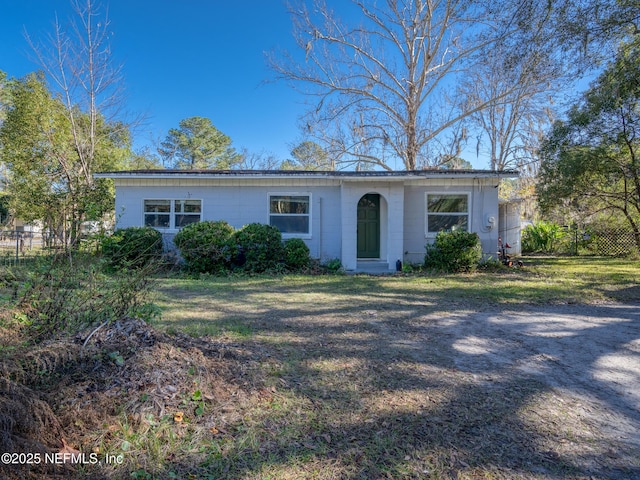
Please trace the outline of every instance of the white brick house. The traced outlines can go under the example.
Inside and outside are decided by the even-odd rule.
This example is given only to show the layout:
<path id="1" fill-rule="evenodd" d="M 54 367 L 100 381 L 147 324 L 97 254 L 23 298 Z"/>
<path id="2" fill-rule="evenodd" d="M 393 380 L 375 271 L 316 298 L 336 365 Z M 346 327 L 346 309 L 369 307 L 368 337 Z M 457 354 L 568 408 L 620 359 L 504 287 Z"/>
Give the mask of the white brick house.
<path id="1" fill-rule="evenodd" d="M 480 170 L 440 170 L 375 172 L 229 171 L 146 170 L 99 173 L 96 178 L 114 178 L 116 189 L 116 228 L 148 225 L 159 229 L 169 241 L 181 227 L 191 222 L 209 220 L 224 220 L 236 228 L 251 223 L 266 223 L 278 227 L 285 238 L 301 237 L 310 248 L 311 256 L 325 261 L 339 257 L 345 269 L 355 271 L 374 265 L 389 271 L 395 270 L 397 262 L 422 262 L 426 243 L 433 241 L 438 231 L 458 228 L 479 233 L 484 253 L 495 257 L 499 232 L 498 219 L 498 184 L 500 179 L 518 176 L 514 171 L 500 172 Z"/>

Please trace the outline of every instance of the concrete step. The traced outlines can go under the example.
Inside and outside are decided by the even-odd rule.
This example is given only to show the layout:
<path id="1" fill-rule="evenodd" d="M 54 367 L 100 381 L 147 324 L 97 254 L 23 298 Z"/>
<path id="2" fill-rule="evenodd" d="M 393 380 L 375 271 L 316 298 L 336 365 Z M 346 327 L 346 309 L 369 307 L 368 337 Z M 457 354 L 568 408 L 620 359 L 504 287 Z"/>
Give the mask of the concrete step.
<path id="1" fill-rule="evenodd" d="M 387 262 L 378 261 L 372 260 L 374 261 L 358 261 L 355 272 L 356 273 L 378 274 L 378 275 L 394 273 L 394 270 L 389 270 L 389 266 Z"/>

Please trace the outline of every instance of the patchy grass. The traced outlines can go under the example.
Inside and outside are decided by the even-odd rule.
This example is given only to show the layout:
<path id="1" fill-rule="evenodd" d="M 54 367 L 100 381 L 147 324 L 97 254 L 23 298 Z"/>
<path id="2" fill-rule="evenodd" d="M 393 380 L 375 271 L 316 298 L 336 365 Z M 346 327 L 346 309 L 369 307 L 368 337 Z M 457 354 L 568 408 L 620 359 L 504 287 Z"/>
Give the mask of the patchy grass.
<path id="1" fill-rule="evenodd" d="M 554 285 L 567 300 L 579 303 L 593 303 L 601 301 L 611 301 L 634 302 L 640 300 L 640 260 L 635 260 L 624 258 L 596 257 L 563 257 L 543 258 L 530 257 L 527 262 L 533 272 L 550 285 Z"/>
<path id="2" fill-rule="evenodd" d="M 81 348 L 88 333 L 26 350 L 24 346 L 10 341 L 11 330 L 0 330 L 0 367 L 15 380 L 36 368 L 39 373 L 25 381 L 25 395 L 47 402 L 56 428 L 35 425 L 56 439 L 64 434 L 68 443 L 82 452 L 98 451 L 100 460 L 123 458 L 123 464 L 77 466 L 72 473 L 65 466 L 46 473 L 78 478 L 321 479 L 422 478 L 445 479 L 543 479 L 630 478 L 640 472 L 638 451 L 605 439 L 588 413 L 592 406 L 566 392 L 551 388 L 537 376 L 511 368 L 491 370 L 459 368 L 454 341 L 440 325 L 474 320 L 474 314 L 513 311 L 532 305 L 579 303 L 593 306 L 618 301 L 639 302 L 640 262 L 597 258 L 537 258 L 528 260 L 526 268 L 461 275 L 389 276 L 322 276 L 157 278 L 156 302 L 163 314 L 149 325 L 131 319 L 102 328 Z M 6 478 L 39 478 L 28 471 Z"/>
<path id="3" fill-rule="evenodd" d="M 587 257 L 549 258 L 527 258 L 526 268 L 481 272 L 467 275 L 347 276 L 215 277 L 206 276 L 203 280 L 175 278 L 161 280 L 160 303 L 165 313 L 164 320 L 159 326 L 189 332 L 195 335 L 231 332 L 239 325 L 249 325 L 243 320 L 266 316 L 279 307 L 312 309 L 316 306 L 358 310 L 374 304 L 386 305 L 392 302 L 396 305 L 433 304 L 444 310 L 463 307 L 482 308 L 493 305 L 518 304 L 595 303 L 613 301 L 631 301 L 639 299 L 640 262 L 617 258 Z M 210 308 L 211 302 L 215 302 L 216 308 Z"/>
<path id="4" fill-rule="evenodd" d="M 508 309 L 527 304 L 600 303 L 639 300 L 635 293 L 640 282 L 640 263 L 617 259 L 589 258 L 535 258 L 525 268 L 461 275 L 409 276 L 328 276 L 238 277 L 160 280 L 157 301 L 164 313 L 157 328 L 197 335 L 212 333 L 231 348 L 240 346 L 249 350 L 254 361 L 251 374 L 263 381 L 262 393 L 234 411 L 240 420 L 226 428 L 229 434 L 203 446 L 200 469 L 212 478 L 276 479 L 391 478 L 589 478 L 584 460 L 601 448 L 599 434 L 580 413 L 579 402 L 574 397 L 557 395 L 535 377 L 521 375 L 484 378 L 457 369 L 446 340 L 435 334 L 421 351 L 412 337 L 425 330 L 432 318 L 455 318 L 468 312 Z"/>

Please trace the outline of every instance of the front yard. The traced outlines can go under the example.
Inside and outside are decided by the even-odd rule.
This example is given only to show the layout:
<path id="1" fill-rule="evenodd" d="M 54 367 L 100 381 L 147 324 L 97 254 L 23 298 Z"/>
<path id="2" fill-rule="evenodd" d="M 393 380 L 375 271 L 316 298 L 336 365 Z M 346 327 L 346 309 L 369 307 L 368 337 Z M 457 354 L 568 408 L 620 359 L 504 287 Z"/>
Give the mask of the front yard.
<path id="1" fill-rule="evenodd" d="M 211 478 L 561 478 L 626 478 L 640 474 L 640 445 L 637 438 L 621 442 L 620 438 L 640 423 L 638 392 L 616 391 L 598 365 L 605 357 L 630 352 L 626 344 L 640 339 L 639 302 L 640 265 L 636 262 L 607 259 L 539 259 L 522 270 L 464 276 L 324 277 L 161 279 L 158 302 L 164 314 L 156 326 L 170 332 L 185 332 L 198 337 L 210 335 L 230 357 L 243 365 L 236 387 L 245 401 L 228 403 L 211 413 L 219 433 L 209 438 L 199 461 Z M 639 355 L 634 349 L 619 367 L 632 373 Z M 610 304 L 635 303 L 634 310 L 613 311 Z M 590 348 L 599 342 L 607 343 L 606 352 L 593 353 Z M 604 375 L 601 383 L 588 381 L 589 375 Z M 556 339 L 566 336 L 578 341 L 566 345 Z M 612 333 L 622 327 L 624 342 Z M 572 364 L 582 365 L 586 371 L 572 371 Z M 611 340 L 598 340 L 597 330 Z M 539 332 L 549 321 L 555 327 Z M 575 353 L 559 354 L 569 347 Z"/>
<path id="2" fill-rule="evenodd" d="M 151 324 L 128 318 L 66 338 L 55 338 L 28 348 L 18 343 L 8 320 L 1 329 L 4 417 L 17 423 L 2 425 L 26 451 L 62 445 L 61 451 L 92 454 L 99 464 L 0 466 L 0 473 L 7 478 L 175 479 L 370 479 L 374 478 L 495 479 L 626 479 L 640 475 L 640 262 L 621 259 L 581 258 L 529 259 L 526 268 L 462 275 L 328 276 L 162 276 L 155 279 L 155 308 L 143 310 Z"/>

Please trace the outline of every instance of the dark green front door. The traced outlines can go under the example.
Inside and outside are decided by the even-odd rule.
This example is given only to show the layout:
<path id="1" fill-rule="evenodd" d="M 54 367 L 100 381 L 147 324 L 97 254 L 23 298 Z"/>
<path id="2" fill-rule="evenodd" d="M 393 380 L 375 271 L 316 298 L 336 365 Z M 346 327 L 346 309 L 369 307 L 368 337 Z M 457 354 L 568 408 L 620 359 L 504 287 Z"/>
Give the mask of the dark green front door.
<path id="1" fill-rule="evenodd" d="M 358 203 L 357 216 L 357 258 L 380 258 L 380 196 L 377 194 L 367 194 L 362 197 Z"/>

